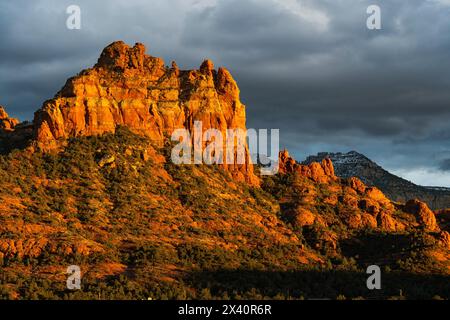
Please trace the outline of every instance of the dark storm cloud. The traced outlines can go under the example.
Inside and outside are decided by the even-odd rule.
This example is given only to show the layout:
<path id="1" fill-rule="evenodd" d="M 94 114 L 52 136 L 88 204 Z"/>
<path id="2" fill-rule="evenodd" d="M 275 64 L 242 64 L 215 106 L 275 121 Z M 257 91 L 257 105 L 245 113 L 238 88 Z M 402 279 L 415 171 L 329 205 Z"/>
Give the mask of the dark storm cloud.
<path id="1" fill-rule="evenodd" d="M 102 47 L 115 40 L 121 39 L 131 44 L 138 41 L 146 44 L 150 53 L 164 58 L 167 63 L 175 59 L 182 68 L 196 68 L 203 58 L 209 57 L 218 65 L 224 65 L 232 72 L 241 89 L 242 100 L 247 104 L 248 123 L 250 127 L 281 128 L 282 143 L 300 160 L 313 152 L 358 150 L 390 169 L 412 180 L 427 184 L 450 184 L 450 175 L 442 164 L 450 157 L 449 127 L 450 119 L 450 18 L 450 4 L 445 0 L 336 1 L 332 0 L 261 0 L 85 1 L 42 0 L 37 2 L 21 1 L 0 4 L 1 47 L 0 52 L 0 103 L 5 104 L 12 115 L 29 118 L 44 100 L 52 96 L 64 83 L 66 78 L 95 63 Z M 77 32 L 65 29 L 65 8 L 71 4 L 79 4 L 82 11 L 82 29 Z M 383 30 L 371 31 L 366 28 L 366 8 L 373 3 L 381 6 Z"/>

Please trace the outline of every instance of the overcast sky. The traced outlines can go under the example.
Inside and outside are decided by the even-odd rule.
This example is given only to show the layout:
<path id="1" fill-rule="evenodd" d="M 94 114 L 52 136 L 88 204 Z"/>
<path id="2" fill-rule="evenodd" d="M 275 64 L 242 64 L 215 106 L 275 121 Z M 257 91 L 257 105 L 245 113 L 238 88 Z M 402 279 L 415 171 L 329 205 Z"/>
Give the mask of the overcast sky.
<path id="1" fill-rule="evenodd" d="M 16 0 L 0 2 L 0 104 L 5 106 L 10 114 L 23 120 L 32 119 L 34 111 L 61 88 L 67 78 L 94 64 L 103 47 L 115 40 L 123 40 L 131 45 L 137 42 L 145 43 L 149 54 L 162 57 L 168 65 L 174 59 L 182 69 L 197 68 L 205 57 L 212 59 L 216 66 L 226 66 L 238 82 L 242 100 L 247 106 L 247 127 L 280 129 L 282 147 L 287 147 L 297 160 L 303 160 L 307 155 L 323 151 L 359 151 L 392 172 L 420 184 L 450 186 L 450 0 L 386 0 L 382 1 L 346 0 L 141 0 L 114 1 Z M 81 30 L 67 30 L 66 25 L 66 8 L 73 3 L 81 7 Z M 371 3 L 381 7 L 382 30 L 368 30 L 366 26 L 367 8 Z"/>

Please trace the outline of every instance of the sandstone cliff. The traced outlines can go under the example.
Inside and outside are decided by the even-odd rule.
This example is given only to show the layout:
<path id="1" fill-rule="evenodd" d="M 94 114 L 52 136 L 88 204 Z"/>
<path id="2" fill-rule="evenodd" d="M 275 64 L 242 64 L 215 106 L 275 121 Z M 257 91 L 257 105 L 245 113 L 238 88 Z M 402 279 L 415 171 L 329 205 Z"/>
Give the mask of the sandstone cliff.
<path id="1" fill-rule="evenodd" d="M 225 135 L 227 129 L 245 129 L 245 107 L 241 102 L 239 96 L 239 88 L 228 70 L 221 68 L 215 70 L 212 62 L 208 60 L 204 61 L 198 70 L 180 70 L 174 61 L 171 67 L 166 67 L 162 59 L 146 55 L 144 45 L 138 43 L 132 48 L 120 41 L 111 44 L 104 49 L 96 65 L 69 79 L 53 99 L 46 101 L 41 109 L 36 112 L 34 122 L 34 135 L 39 148 L 46 150 L 57 147 L 61 140 L 72 137 L 96 135 L 115 131 L 118 126 L 126 126 L 136 133 L 150 137 L 152 140 L 161 142 L 177 128 L 186 128 L 192 132 L 194 121 L 202 121 L 204 131 L 211 128 L 219 129 Z M 245 165 L 232 164 L 227 166 L 230 172 L 239 180 L 244 180 L 255 185 L 259 182 L 254 174 L 247 151 Z"/>

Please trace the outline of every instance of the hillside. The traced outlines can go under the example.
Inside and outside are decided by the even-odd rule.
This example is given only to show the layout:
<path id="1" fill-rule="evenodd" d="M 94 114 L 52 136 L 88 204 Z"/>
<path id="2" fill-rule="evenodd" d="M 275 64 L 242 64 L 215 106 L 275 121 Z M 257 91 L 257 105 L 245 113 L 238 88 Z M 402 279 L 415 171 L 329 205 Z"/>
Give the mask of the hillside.
<path id="1" fill-rule="evenodd" d="M 448 230 L 448 220 L 434 220 L 434 214 L 423 204 L 412 202 L 405 206 L 395 206 L 374 188 L 368 188 L 356 179 L 343 180 L 333 175 L 331 163 L 300 166 L 263 181 L 262 188 L 235 181 L 230 173 L 216 166 L 178 166 L 167 162 L 170 146 L 158 149 L 146 138 L 121 128 L 114 134 L 74 139 L 58 154 L 16 151 L 0 158 L 1 239 L 0 246 L 2 269 L 1 291 L 4 298 L 182 298 L 233 297 L 238 298 L 281 297 L 305 298 L 346 296 L 383 297 L 397 296 L 400 287 L 406 297 L 449 297 L 449 272 L 450 236 L 443 229 Z M 382 292 L 369 292 L 365 287 L 365 266 L 375 263 L 382 265 L 388 278 L 398 279 L 386 284 Z M 83 290 L 73 292 L 65 289 L 65 268 L 72 264 L 80 265 L 84 271 Z"/>
<path id="2" fill-rule="evenodd" d="M 119 41 L 105 48 L 95 66 L 68 80 L 63 89 L 39 109 L 32 124 L 17 124 L 4 111 L 0 129 L 0 297 L 7 299 L 261 299 L 359 298 L 374 299 L 450 298 L 450 217 L 447 211 L 433 213 L 424 202 L 410 200 L 405 203 L 392 202 L 379 189 L 366 185 L 357 178 L 336 177 L 333 162 L 328 159 L 306 165 L 299 164 L 285 151 L 279 154 L 279 174 L 272 176 L 259 176 L 258 164 L 204 165 L 175 165 L 170 158 L 174 143 L 168 138 L 172 129 L 179 127 L 191 128 L 196 119 L 209 124 L 203 128 L 245 128 L 245 108 L 239 99 L 239 89 L 228 71 L 222 68 L 216 71 L 208 60 L 197 70 L 179 70 L 175 63 L 167 68 L 160 59 L 145 55 L 141 44 L 130 47 Z M 366 267 L 373 264 L 379 265 L 384 273 L 382 290 L 368 291 Z M 66 268 L 76 264 L 82 269 L 82 289 L 73 291 L 66 289 Z"/>
<path id="3" fill-rule="evenodd" d="M 375 186 L 382 190 L 389 198 L 395 201 L 404 202 L 410 199 L 416 198 L 427 203 L 433 209 L 442 209 L 450 207 L 450 188 L 444 188 L 420 186 L 390 173 L 363 155 L 355 151 L 351 151 L 347 153 L 330 153 L 324 152 L 314 156 L 310 156 L 302 163 L 307 164 L 314 162 L 321 161 L 326 158 L 332 159 L 335 167 L 336 173 L 339 177 L 347 178 L 355 176 L 362 180 L 366 184 L 370 186 Z"/>

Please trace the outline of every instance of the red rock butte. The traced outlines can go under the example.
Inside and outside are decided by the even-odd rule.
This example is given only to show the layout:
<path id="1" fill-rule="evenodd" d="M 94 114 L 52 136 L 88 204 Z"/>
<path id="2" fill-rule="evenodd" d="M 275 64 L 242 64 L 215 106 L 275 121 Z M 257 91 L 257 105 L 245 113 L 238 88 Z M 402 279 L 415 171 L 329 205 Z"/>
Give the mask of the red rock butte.
<path id="1" fill-rule="evenodd" d="M 168 68 L 162 59 L 145 54 L 145 46 L 137 42 L 132 48 L 120 40 L 107 46 L 103 51 L 94 67 L 84 70 L 74 77 L 70 78 L 54 98 L 44 102 L 42 108 L 35 113 L 34 124 L 34 137 L 39 148 L 47 150 L 57 147 L 61 142 L 70 137 L 96 135 L 115 131 L 118 126 L 126 126 L 136 133 L 150 137 L 152 140 L 161 142 L 177 128 L 186 128 L 192 132 L 194 121 L 202 121 L 204 131 L 213 128 L 218 129 L 224 133 L 228 129 L 246 129 L 245 106 L 240 102 L 238 86 L 228 70 L 224 68 L 215 69 L 211 60 L 205 60 L 198 70 L 180 70 L 174 61 Z M 225 165 L 238 179 L 257 184 L 258 180 L 254 173 L 247 150 L 247 160 L 245 165 Z"/>

